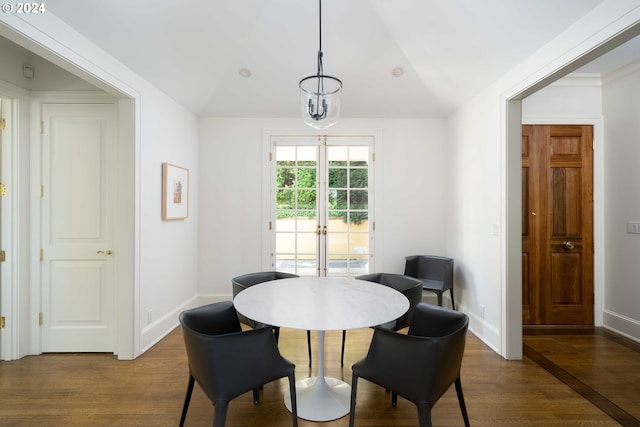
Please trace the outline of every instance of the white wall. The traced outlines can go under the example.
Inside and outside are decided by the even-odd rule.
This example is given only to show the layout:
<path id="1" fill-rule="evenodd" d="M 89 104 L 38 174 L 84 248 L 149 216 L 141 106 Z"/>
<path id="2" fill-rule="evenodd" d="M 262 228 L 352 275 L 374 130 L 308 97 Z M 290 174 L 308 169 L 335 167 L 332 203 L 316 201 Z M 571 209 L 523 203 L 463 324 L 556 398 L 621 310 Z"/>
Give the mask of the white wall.
<path id="1" fill-rule="evenodd" d="M 540 124 L 549 119 L 555 122 L 545 124 L 554 124 L 559 120 L 566 120 L 566 124 L 572 124 L 571 120 L 598 119 L 602 118 L 602 95 L 601 80 L 599 75 L 583 74 L 572 74 L 559 80 L 544 88 L 530 95 L 522 100 L 522 112 L 523 124 Z"/>
<path id="2" fill-rule="evenodd" d="M 469 289 L 468 294 L 463 293 L 461 306 L 471 317 L 471 329 L 503 356 L 510 358 L 521 358 L 521 190 L 520 163 L 521 143 L 517 129 L 521 122 L 521 117 L 512 117 L 515 110 L 507 101 L 534 92 L 559 77 L 564 67 L 640 21 L 640 2 L 607 0 L 466 104 L 450 117 L 450 179 L 455 189 L 448 209 L 452 213 L 447 230 L 447 251 L 463 268 L 463 286 Z M 499 237 L 489 231 L 498 221 Z M 485 309 L 483 319 L 481 307 Z"/>
<path id="3" fill-rule="evenodd" d="M 267 224 L 263 222 L 263 168 L 269 152 L 263 148 L 263 130 L 311 130 L 302 124 L 300 119 L 205 118 L 200 121 L 200 244 L 200 293 L 211 299 L 231 299 L 231 277 L 262 269 L 262 235 Z M 382 176 L 380 188 L 376 188 L 376 258 L 381 271 L 402 273 L 405 255 L 422 253 L 443 254 L 445 250 L 445 219 L 448 214 L 445 204 L 449 187 L 446 177 L 446 123 L 440 119 L 344 119 L 330 131 L 381 131 L 382 141 L 376 141 L 376 175 Z"/>
<path id="4" fill-rule="evenodd" d="M 119 278 L 117 315 L 118 323 L 117 352 L 120 359 L 136 357 L 176 326 L 178 313 L 196 301 L 198 267 L 198 122 L 195 116 L 51 14 L 38 15 L 0 14 L 0 34 L 61 67 L 71 70 L 92 84 L 119 98 L 132 98 L 134 117 L 121 118 L 120 126 L 131 125 L 121 130 L 121 140 L 131 140 L 128 146 L 120 147 L 121 171 L 126 175 L 122 190 L 127 197 L 124 202 L 124 215 L 119 219 L 123 229 L 132 231 L 120 240 L 126 242 L 118 255 L 128 257 L 120 271 L 125 271 L 127 275 Z M 182 221 L 161 221 L 161 162 L 170 162 L 190 169 L 190 217 Z M 151 323 L 147 320 L 151 310 Z"/>
<path id="5" fill-rule="evenodd" d="M 605 281 L 604 322 L 605 326 L 640 341 L 640 262 L 640 234 L 627 234 L 625 224 L 629 221 L 640 221 L 640 170 L 637 166 L 637 160 L 640 156 L 640 121 L 637 116 L 640 109 L 640 61 L 603 78 L 603 109 L 606 120 L 605 135 L 605 239 L 606 256 L 605 260 Z"/>

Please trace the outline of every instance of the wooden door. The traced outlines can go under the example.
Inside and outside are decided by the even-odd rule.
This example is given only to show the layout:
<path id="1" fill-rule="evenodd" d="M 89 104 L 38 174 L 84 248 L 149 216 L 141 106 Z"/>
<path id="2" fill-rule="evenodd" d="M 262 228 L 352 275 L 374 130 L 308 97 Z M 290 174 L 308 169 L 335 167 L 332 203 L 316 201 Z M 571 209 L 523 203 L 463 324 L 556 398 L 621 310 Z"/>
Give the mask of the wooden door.
<path id="1" fill-rule="evenodd" d="M 523 325 L 593 325 L 593 130 L 591 125 L 524 125 L 522 129 L 522 216 L 523 232 L 522 243 Z"/>
<path id="2" fill-rule="evenodd" d="M 42 261 L 42 352 L 114 352 L 114 255 L 112 251 L 114 242 L 113 187 L 111 183 L 115 130 L 115 108 L 113 104 L 42 104 L 42 139 Z"/>

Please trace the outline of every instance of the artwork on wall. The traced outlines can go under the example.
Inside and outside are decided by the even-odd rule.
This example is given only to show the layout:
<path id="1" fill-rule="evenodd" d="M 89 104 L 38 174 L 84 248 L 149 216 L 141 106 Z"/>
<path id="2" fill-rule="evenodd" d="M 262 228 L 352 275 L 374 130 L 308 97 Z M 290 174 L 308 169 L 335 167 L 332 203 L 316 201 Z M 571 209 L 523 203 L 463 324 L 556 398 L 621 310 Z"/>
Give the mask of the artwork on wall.
<path id="1" fill-rule="evenodd" d="M 188 217 L 189 187 L 189 170 L 185 168 L 168 163 L 162 163 L 162 220 L 184 219 Z"/>

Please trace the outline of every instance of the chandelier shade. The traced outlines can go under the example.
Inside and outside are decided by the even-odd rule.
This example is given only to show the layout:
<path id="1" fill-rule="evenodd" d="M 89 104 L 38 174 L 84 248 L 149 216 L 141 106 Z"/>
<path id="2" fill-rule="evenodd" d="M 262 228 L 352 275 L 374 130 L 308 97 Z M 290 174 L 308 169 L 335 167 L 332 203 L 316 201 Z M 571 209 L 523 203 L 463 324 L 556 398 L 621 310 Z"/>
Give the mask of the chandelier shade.
<path id="1" fill-rule="evenodd" d="M 317 58 L 317 69 L 316 74 L 305 77 L 299 82 L 300 94 L 300 102 L 301 112 L 304 123 L 316 129 L 325 129 L 337 123 L 340 115 L 341 105 L 342 81 L 335 77 L 323 74 L 322 30 L 322 25 L 321 0 L 319 0 L 319 48 Z"/>
<path id="2" fill-rule="evenodd" d="M 302 79 L 299 84 L 302 116 L 304 123 L 316 129 L 324 129 L 333 125 L 337 122 L 340 115 L 341 107 L 341 98 L 342 82 L 338 79 L 334 77 L 325 75 L 313 75 Z"/>

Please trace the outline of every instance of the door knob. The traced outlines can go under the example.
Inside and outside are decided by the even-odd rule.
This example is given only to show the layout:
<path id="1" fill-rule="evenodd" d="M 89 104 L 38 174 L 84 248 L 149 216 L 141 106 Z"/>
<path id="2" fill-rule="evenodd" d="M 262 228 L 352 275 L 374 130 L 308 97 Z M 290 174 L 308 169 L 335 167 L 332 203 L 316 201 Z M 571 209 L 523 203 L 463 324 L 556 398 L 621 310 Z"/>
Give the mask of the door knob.
<path id="1" fill-rule="evenodd" d="M 574 249 L 575 247 L 575 245 L 570 241 L 565 241 L 562 243 L 562 247 L 568 250 Z"/>
<path id="2" fill-rule="evenodd" d="M 112 250 L 108 250 L 102 251 L 104 250 L 99 250 L 95 253 L 100 254 L 107 255 L 111 255 L 113 253 Z"/>

